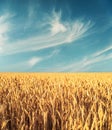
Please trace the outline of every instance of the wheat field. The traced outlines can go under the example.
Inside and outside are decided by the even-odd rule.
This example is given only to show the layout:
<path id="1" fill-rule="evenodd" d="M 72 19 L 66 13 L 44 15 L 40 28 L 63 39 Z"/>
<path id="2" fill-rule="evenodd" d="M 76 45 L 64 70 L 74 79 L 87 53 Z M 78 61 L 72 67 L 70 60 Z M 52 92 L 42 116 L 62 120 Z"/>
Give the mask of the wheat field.
<path id="1" fill-rule="evenodd" d="M 0 73 L 0 130 L 112 130 L 112 73 Z"/>

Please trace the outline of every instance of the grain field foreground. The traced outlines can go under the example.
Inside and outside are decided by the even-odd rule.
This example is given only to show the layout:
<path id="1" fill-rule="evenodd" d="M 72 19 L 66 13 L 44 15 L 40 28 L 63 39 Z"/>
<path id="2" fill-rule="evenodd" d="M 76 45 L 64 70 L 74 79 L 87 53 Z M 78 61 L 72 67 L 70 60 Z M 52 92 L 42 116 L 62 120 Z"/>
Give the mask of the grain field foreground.
<path id="1" fill-rule="evenodd" d="M 112 73 L 83 73 L 79 74 L 79 73 L 74 74 L 64 73 L 35 73 L 1 73 L 0 76 L 0 130 L 112 130 Z"/>

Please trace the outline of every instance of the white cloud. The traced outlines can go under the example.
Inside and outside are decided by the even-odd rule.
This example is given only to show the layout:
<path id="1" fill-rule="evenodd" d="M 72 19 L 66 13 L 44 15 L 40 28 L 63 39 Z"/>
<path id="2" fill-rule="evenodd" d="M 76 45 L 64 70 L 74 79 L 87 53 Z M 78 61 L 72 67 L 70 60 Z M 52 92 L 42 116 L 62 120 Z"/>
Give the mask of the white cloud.
<path id="1" fill-rule="evenodd" d="M 8 44 L 4 44 L 2 47 L 2 50 L 4 51 L 0 52 L 1 57 L 3 55 L 7 55 L 24 52 L 35 51 L 48 48 L 57 46 L 68 43 L 71 43 L 87 35 L 89 30 L 92 26 L 92 23 L 90 21 L 86 22 L 82 21 L 84 20 L 79 20 L 72 22 L 74 21 L 68 22 L 69 21 L 62 22 L 61 19 L 61 12 L 58 13 L 54 12 L 53 12 L 51 17 L 49 19 L 45 18 L 48 20 L 48 24 L 46 24 L 46 29 L 45 33 L 39 35 L 31 36 L 28 37 L 23 39 L 17 40 L 19 41 L 15 40 L 14 42 L 11 42 L 7 40 Z M 8 31 L 8 26 L 6 26 L 1 30 Z M 50 26 L 47 25 L 49 24 Z M 49 31 L 50 30 L 52 31 Z M 5 37 L 4 38 L 5 40 Z"/>
<path id="2" fill-rule="evenodd" d="M 41 61 L 41 58 L 35 57 L 31 58 L 28 62 L 28 64 L 32 67 L 37 64 L 37 63 Z"/>
<path id="3" fill-rule="evenodd" d="M 50 23 L 52 35 L 54 35 L 58 33 L 62 33 L 67 31 L 67 29 L 65 25 L 61 22 L 61 12 L 58 13 L 54 12 L 53 13 L 53 17 L 50 22 L 49 25 Z"/>
<path id="4" fill-rule="evenodd" d="M 13 71 L 16 72 L 14 71 L 19 72 L 22 71 L 20 72 L 26 71 L 30 71 L 30 69 L 31 69 L 45 58 L 34 56 L 36 57 L 32 57 L 29 59 L 15 63 L 9 64 L 8 66 L 6 65 L 2 66 L 1 69 L 1 70 L 8 71 Z"/>
<path id="5" fill-rule="evenodd" d="M 0 53 L 3 53 L 3 50 L 1 46 L 0 49 Z"/>
<path id="6" fill-rule="evenodd" d="M 4 34 L 0 34 L 0 46 L 2 46 L 5 42 L 7 39 L 6 35 L 5 37 Z"/>
<path id="7" fill-rule="evenodd" d="M 60 71 L 64 72 L 62 71 L 76 72 L 87 71 L 88 69 L 89 68 L 97 63 L 104 62 L 102 61 L 112 60 L 112 53 L 106 54 L 108 55 L 103 55 L 103 52 L 102 55 L 96 55 L 96 56 L 93 54 L 90 55 L 86 57 L 84 57 L 80 60 L 78 61 L 74 61 L 70 64 L 66 65 L 68 64 L 65 65 L 63 64 L 58 67 L 58 69 L 55 65 L 55 68 L 50 68 L 49 72 L 50 71 L 54 71 L 53 70 L 60 72 Z"/>
<path id="8" fill-rule="evenodd" d="M 40 68 L 41 71 L 41 69 L 48 72 L 54 71 L 57 72 L 67 72 L 65 71 L 74 72 L 80 72 L 87 71 L 89 68 L 97 63 L 101 63 L 100 62 L 112 59 L 112 53 L 108 54 L 107 56 L 103 55 L 98 56 L 96 57 L 91 54 L 90 56 L 82 58 L 82 60 L 76 61 L 71 62 L 73 63 L 66 65 L 68 64 L 62 64 L 60 63 L 55 66 L 49 68 L 48 66 L 44 68 Z M 58 53 L 59 53 L 57 49 L 56 51 L 53 51 L 49 56 L 41 57 L 42 58 L 38 57 L 33 57 L 28 60 L 27 60 L 23 62 L 18 63 L 11 65 L 6 68 L 9 72 L 9 70 L 24 71 L 28 71 L 40 62 L 44 60 L 47 60 Z M 35 68 L 39 69 L 38 66 Z"/>
<path id="9" fill-rule="evenodd" d="M 7 13 L 1 16 L 0 16 L 0 48 L 1 48 L 0 50 L 2 49 L 3 50 L 2 45 L 5 44 L 7 41 L 8 40 L 8 35 L 7 34 L 10 31 L 10 22 L 9 21 L 10 18 L 12 18 L 14 16 L 14 14 Z M 1 51 L 0 52 L 1 52 Z M 3 52 L 3 51 L 2 52 Z"/>
<path id="10" fill-rule="evenodd" d="M 84 69 L 88 67 L 89 66 L 93 65 L 93 64 L 108 60 L 112 60 L 112 53 L 106 54 L 104 54 L 110 50 L 112 50 L 112 46 L 110 46 L 102 50 L 100 50 L 100 51 L 90 55 L 90 56 L 87 57 L 82 60 L 82 63 L 80 67 Z"/>
<path id="11" fill-rule="evenodd" d="M 51 25 L 52 26 L 51 31 L 53 35 L 54 35 L 60 32 L 66 32 L 67 30 L 65 26 L 58 21 L 53 21 Z"/>
<path id="12" fill-rule="evenodd" d="M 52 57 L 57 55 L 58 53 L 59 55 L 60 50 L 58 49 L 56 49 L 52 51 L 50 55 L 46 56 L 46 59 L 48 59 Z"/>
<path id="13" fill-rule="evenodd" d="M 32 1 L 29 1 L 29 4 L 27 10 L 27 14 L 26 19 L 27 19 L 25 24 L 24 22 L 24 28 L 23 26 L 24 30 L 28 29 L 26 30 L 33 28 L 34 24 L 35 23 L 36 24 L 36 21 L 34 20 L 35 18 L 36 12 L 38 9 L 38 4 L 34 4 L 36 5 L 32 4 Z M 37 26 L 35 25 L 35 27 Z M 38 16 L 37 15 L 37 17 L 38 17 Z"/>
<path id="14" fill-rule="evenodd" d="M 6 33 L 7 31 L 8 33 L 9 28 L 9 24 L 7 23 L 2 23 L 4 24 L 0 24 L 0 35 L 2 35 Z"/>
<path id="15" fill-rule="evenodd" d="M 0 24 L 3 23 L 7 22 L 7 20 L 8 20 L 14 16 L 14 14 L 7 13 L 1 16 L 0 17 Z"/>
<path id="16" fill-rule="evenodd" d="M 83 37 L 84 35 L 85 37 L 85 32 L 86 34 L 88 30 L 92 27 L 92 23 L 89 21 L 86 23 L 83 22 L 79 20 L 75 21 L 74 23 L 72 23 L 69 34 L 66 40 L 66 42 L 70 43 L 71 42 L 75 40 L 75 39 L 79 39 Z"/>
<path id="17" fill-rule="evenodd" d="M 34 7 L 30 5 L 28 11 L 28 16 L 30 20 L 34 15 Z"/>
<path id="18" fill-rule="evenodd" d="M 112 45 L 108 46 L 110 47 L 104 48 L 104 49 L 93 54 L 93 56 L 98 56 L 103 54 L 111 50 L 112 50 Z"/>

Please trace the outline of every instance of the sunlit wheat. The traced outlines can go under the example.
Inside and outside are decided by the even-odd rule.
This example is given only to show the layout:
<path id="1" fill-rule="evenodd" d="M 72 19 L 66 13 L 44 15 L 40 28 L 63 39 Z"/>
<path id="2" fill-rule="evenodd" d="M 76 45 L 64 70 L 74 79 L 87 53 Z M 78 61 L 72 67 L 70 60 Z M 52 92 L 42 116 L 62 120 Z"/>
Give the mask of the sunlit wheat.
<path id="1" fill-rule="evenodd" d="M 48 73 L 49 74 L 43 73 L 1 73 L 0 76 L 0 130 L 112 130 L 112 73 L 91 73 L 87 74 L 83 73 L 79 74 L 79 73 L 75 74 L 71 73 L 56 73 L 52 74 Z"/>

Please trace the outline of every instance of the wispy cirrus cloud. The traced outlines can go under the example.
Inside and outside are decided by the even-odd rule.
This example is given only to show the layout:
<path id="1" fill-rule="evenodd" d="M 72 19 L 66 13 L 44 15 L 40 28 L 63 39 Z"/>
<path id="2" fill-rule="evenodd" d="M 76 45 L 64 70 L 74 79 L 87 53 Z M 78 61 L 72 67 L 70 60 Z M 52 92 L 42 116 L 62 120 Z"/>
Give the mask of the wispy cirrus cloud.
<path id="1" fill-rule="evenodd" d="M 1 69 L 4 71 L 11 71 L 11 72 L 15 70 L 16 72 L 23 71 L 30 71 L 33 67 L 37 65 L 42 61 L 45 59 L 42 57 L 34 56 L 29 58 L 28 58 L 23 61 L 23 60 L 16 63 L 13 63 L 9 64 L 6 68 L 5 64 L 4 66 L 1 66 Z"/>
<path id="2" fill-rule="evenodd" d="M 33 67 L 34 66 L 42 60 L 40 57 L 33 57 L 28 61 L 28 65 L 31 67 Z"/>
<path id="3" fill-rule="evenodd" d="M 17 53 L 33 51 L 35 51 L 52 47 L 58 46 L 64 44 L 71 43 L 85 36 L 88 32 L 90 28 L 92 28 L 93 25 L 91 21 L 86 22 L 83 20 L 70 21 L 71 20 L 63 22 L 61 19 L 62 15 L 62 13 L 53 12 L 51 17 L 50 20 L 49 22 L 48 20 L 49 27 L 46 23 L 47 32 L 44 33 L 40 35 L 38 35 L 27 37 L 23 39 L 17 40 L 16 42 L 16 39 L 13 43 L 9 41 L 8 44 L 5 44 L 0 48 L 4 51 L 0 52 L 0 55 L 11 55 Z"/>
<path id="4" fill-rule="evenodd" d="M 6 21 L 8 20 L 14 16 L 14 14 L 11 14 L 6 12 L 6 13 L 1 15 L 0 18 L 0 23 L 8 22 Z"/>
<path id="5" fill-rule="evenodd" d="M 111 50 L 112 50 L 112 45 L 109 46 L 93 54 L 93 56 L 99 56 Z"/>
<path id="6" fill-rule="evenodd" d="M 105 47 L 105 48 L 94 53 L 89 56 L 84 58 L 81 62 L 78 63 L 80 63 L 78 71 L 85 70 L 86 70 L 87 67 L 92 66 L 97 63 L 104 62 L 102 61 L 112 60 L 112 51 L 110 53 L 110 49 L 111 51 L 112 49 L 112 45 L 111 45 L 107 47 Z M 74 63 L 71 67 L 73 68 L 74 67 Z M 109 53 L 107 53 L 108 51 Z"/>
<path id="7" fill-rule="evenodd" d="M 23 28 L 24 28 L 25 31 L 26 29 L 28 30 L 28 29 L 30 30 L 31 29 L 34 27 L 34 23 L 36 27 L 36 22 L 38 22 L 35 20 L 36 19 L 36 17 L 39 17 L 38 15 L 36 16 L 37 12 L 36 12 L 38 10 L 38 7 L 39 5 L 38 4 L 35 4 L 35 5 L 32 3 L 32 1 L 29 1 L 29 3 L 27 8 L 27 15 L 26 15 L 26 19 L 28 20 L 25 22 L 25 24 Z M 36 16 L 36 17 L 35 17 Z M 32 20 L 33 19 L 33 20 Z"/>
<path id="8" fill-rule="evenodd" d="M 53 68 L 49 68 L 51 69 L 47 71 L 52 71 L 54 70 L 58 72 L 78 72 L 89 71 L 87 70 L 98 63 L 104 62 L 105 61 L 112 60 L 112 52 L 111 52 L 107 54 L 105 53 L 109 50 L 111 50 L 111 46 L 106 48 L 102 50 L 101 50 L 98 52 L 96 52 L 87 56 L 82 57 L 82 59 L 80 59 L 77 61 L 72 61 L 72 63 L 64 64 L 61 65 L 61 63 L 58 67 L 56 64 L 55 69 Z"/>
<path id="9" fill-rule="evenodd" d="M 53 50 L 47 55 L 43 56 L 39 56 L 35 55 L 31 57 L 30 55 L 30 57 L 23 60 L 18 61 L 20 62 L 17 61 L 17 63 L 12 63 L 10 64 L 6 67 L 5 65 L 0 67 L 3 71 L 7 71 L 7 70 L 12 72 L 13 70 L 18 71 L 31 71 L 35 66 L 38 70 L 39 69 L 38 64 L 44 61 L 46 62 L 48 60 L 59 54 L 60 50 L 59 49 L 55 49 Z"/>
<path id="10" fill-rule="evenodd" d="M 71 24 L 71 29 L 70 27 L 69 35 L 66 40 L 66 42 L 70 43 L 75 40 L 77 40 L 87 35 L 88 35 L 88 33 L 89 29 L 93 26 L 93 22 L 92 24 L 91 21 L 86 22 L 86 23 L 79 20 L 76 20 L 75 22 Z"/>
<path id="11" fill-rule="evenodd" d="M 15 14 L 6 13 L 0 16 L 0 53 L 4 53 L 4 49 L 3 46 L 5 46 L 9 39 L 8 33 L 10 32 L 11 26 L 9 20 L 10 22 L 10 20 L 14 15 Z"/>
<path id="12" fill-rule="evenodd" d="M 57 13 L 54 11 L 53 12 L 53 16 L 49 23 L 51 27 L 50 30 L 52 34 L 52 35 L 56 35 L 58 33 L 63 33 L 67 31 L 67 27 L 61 22 L 61 11 Z"/>
<path id="13" fill-rule="evenodd" d="M 10 28 L 10 23 L 7 21 L 14 15 L 12 15 L 8 13 L 5 14 L 1 16 L 0 17 L 0 45 L 4 44 L 4 43 L 8 38 L 7 33 L 9 32 Z"/>
<path id="14" fill-rule="evenodd" d="M 3 48 L 2 47 L 7 40 L 9 38 L 6 36 L 6 32 L 7 33 L 9 29 L 9 25 L 7 23 L 3 24 L 5 23 L 0 23 L 0 53 L 3 53 Z"/>

